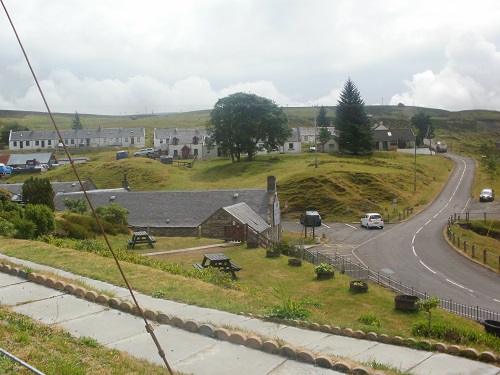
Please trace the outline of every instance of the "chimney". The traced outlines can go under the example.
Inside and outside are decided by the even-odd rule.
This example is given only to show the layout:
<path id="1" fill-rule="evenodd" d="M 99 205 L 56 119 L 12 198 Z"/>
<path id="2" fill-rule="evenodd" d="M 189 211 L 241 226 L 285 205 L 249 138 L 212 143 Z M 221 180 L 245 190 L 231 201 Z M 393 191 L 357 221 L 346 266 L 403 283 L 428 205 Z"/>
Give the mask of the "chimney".
<path id="1" fill-rule="evenodd" d="M 277 190 L 276 185 L 276 177 L 274 176 L 268 176 L 267 181 L 267 192 L 270 193 L 276 193 Z"/>
<path id="2" fill-rule="evenodd" d="M 128 191 L 130 191 L 129 185 L 127 179 L 127 175 L 128 174 L 124 173 L 124 180 L 122 182 L 122 188 Z"/>

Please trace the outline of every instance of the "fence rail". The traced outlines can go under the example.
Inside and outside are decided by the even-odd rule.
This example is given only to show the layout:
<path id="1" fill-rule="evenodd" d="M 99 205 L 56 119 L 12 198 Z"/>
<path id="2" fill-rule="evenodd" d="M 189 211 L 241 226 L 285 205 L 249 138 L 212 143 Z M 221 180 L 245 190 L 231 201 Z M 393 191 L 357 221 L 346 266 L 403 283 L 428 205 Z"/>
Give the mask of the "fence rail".
<path id="1" fill-rule="evenodd" d="M 322 253 L 318 251 L 314 252 L 302 247 L 298 247 L 291 255 L 313 264 L 328 263 L 341 272 L 355 279 L 369 280 L 369 281 L 385 287 L 400 294 L 413 295 L 425 300 L 431 297 L 429 294 L 417 290 L 379 272 L 375 272 L 364 266 L 336 253 L 332 255 Z M 439 298 L 440 302 L 440 308 L 455 314 L 478 321 L 487 320 L 500 320 L 500 313 L 484 309 L 477 306 L 471 306 L 445 299 Z"/>

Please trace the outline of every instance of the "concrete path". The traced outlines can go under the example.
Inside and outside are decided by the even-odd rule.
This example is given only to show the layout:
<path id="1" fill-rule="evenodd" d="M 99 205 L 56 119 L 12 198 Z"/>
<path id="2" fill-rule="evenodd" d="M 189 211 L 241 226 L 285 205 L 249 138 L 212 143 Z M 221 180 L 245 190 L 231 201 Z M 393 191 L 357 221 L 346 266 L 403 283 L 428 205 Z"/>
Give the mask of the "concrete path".
<path id="1" fill-rule="evenodd" d="M 425 375 L 500 375 L 500 368 L 489 364 L 447 354 L 415 350 L 381 343 L 377 341 L 362 340 L 268 322 L 249 317 L 150 297 L 139 293 L 134 293 L 142 308 L 165 313 L 179 318 L 208 324 L 275 340 L 315 354 L 316 358 L 323 356 L 327 357 L 344 358 L 351 371 L 357 369 L 359 374 L 375 374 L 374 369 L 353 363 L 374 363 L 388 365 L 406 374 Z M 43 323 L 61 326 L 73 335 L 92 337 L 107 347 L 125 351 L 136 357 L 164 365 L 151 338 L 145 329 L 143 320 L 136 316 L 76 297 L 70 294 L 28 281 L 24 278 L 0 272 L 0 304 L 12 307 L 15 312 L 29 316 Z M 217 339 L 198 332 L 194 333 L 171 325 L 152 323 L 155 327 L 155 333 L 166 353 L 167 360 L 174 370 L 199 375 L 224 374 L 253 375 L 340 374 L 345 372 L 339 364 L 339 371 L 320 367 L 261 350 L 257 350 L 245 345 Z M 85 278 L 52 268 L 5 256 L 0 254 L 0 258 L 33 269 L 38 273 L 49 272 L 70 279 L 77 279 L 100 291 L 107 291 L 123 301 L 131 300 L 128 290 L 94 280 Z"/>

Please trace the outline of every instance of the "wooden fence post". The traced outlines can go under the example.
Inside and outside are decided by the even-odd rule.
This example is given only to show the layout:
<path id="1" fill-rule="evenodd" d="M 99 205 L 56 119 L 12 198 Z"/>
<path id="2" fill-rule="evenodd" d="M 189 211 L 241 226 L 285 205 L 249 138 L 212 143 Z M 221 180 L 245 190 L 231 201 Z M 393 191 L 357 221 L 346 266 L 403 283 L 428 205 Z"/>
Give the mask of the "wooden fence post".
<path id="1" fill-rule="evenodd" d="M 465 240 L 464 242 L 464 252 L 466 252 L 467 247 L 467 243 Z"/>
<path id="2" fill-rule="evenodd" d="M 475 248 L 473 244 L 472 249 L 472 257 L 474 260 L 475 256 Z"/>
<path id="3" fill-rule="evenodd" d="M 486 249 L 483 249 L 483 264 L 486 264 L 487 258 L 487 254 Z"/>
<path id="4" fill-rule="evenodd" d="M 457 237 L 457 245 L 460 249 L 460 237 Z"/>

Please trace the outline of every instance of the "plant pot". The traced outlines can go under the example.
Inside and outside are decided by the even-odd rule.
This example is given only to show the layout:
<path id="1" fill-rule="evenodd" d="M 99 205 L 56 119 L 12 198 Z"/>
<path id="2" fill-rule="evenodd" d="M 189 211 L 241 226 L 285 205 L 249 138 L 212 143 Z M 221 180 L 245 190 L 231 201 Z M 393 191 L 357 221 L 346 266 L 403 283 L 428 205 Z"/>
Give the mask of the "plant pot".
<path id="1" fill-rule="evenodd" d="M 483 324 L 487 333 L 495 335 L 498 337 L 500 337 L 500 321 L 490 320 L 483 320 L 481 323 Z"/>
<path id="2" fill-rule="evenodd" d="M 396 295 L 395 298 L 395 308 L 396 310 L 405 311 L 417 311 L 419 307 L 415 304 L 419 300 L 419 296 L 405 295 Z"/>
<path id="3" fill-rule="evenodd" d="M 332 279 L 334 276 L 334 272 L 318 272 L 317 275 L 317 279 L 323 280 L 326 279 Z"/>
<path id="4" fill-rule="evenodd" d="M 369 291 L 368 290 L 368 285 L 366 282 L 359 280 L 354 280 L 350 282 L 350 291 L 357 293 L 361 293 Z"/>
<path id="5" fill-rule="evenodd" d="M 288 265 L 291 266 L 298 267 L 302 265 L 302 261 L 299 259 L 294 258 L 290 258 L 289 260 L 288 258 Z"/>
<path id="6" fill-rule="evenodd" d="M 267 250 L 266 253 L 266 257 L 273 258 L 275 258 L 280 256 L 280 254 L 281 253 L 270 250 Z"/>

